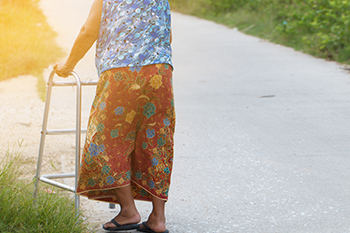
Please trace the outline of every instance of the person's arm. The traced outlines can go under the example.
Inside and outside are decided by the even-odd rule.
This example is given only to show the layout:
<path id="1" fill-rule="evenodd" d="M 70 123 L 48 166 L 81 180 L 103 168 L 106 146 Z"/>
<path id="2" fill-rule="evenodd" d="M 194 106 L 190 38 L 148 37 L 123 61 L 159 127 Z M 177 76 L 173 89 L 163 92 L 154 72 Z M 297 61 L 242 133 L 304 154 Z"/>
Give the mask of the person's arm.
<path id="1" fill-rule="evenodd" d="M 103 0 L 95 0 L 92 5 L 89 15 L 86 21 L 82 27 L 75 41 L 68 58 L 67 61 L 56 65 L 54 67 L 56 74 L 62 77 L 68 77 L 69 73 L 74 70 L 76 65 L 85 55 L 91 47 L 98 37 L 102 10 Z"/>

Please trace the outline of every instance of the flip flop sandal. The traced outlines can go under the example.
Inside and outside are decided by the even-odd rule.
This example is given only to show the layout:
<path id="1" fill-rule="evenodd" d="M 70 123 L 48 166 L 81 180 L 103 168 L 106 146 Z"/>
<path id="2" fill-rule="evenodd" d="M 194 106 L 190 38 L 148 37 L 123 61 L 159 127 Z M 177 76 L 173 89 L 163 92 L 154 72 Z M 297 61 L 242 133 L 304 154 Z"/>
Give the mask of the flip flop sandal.
<path id="1" fill-rule="evenodd" d="M 169 233 L 169 231 L 167 230 L 163 232 L 156 232 L 154 231 L 150 228 L 149 227 L 146 222 L 142 222 L 143 228 L 139 227 L 137 230 L 137 231 L 151 233 Z"/>
<path id="2" fill-rule="evenodd" d="M 117 227 L 110 227 L 106 228 L 104 225 L 102 226 L 104 230 L 109 231 L 121 231 L 137 229 L 140 227 L 140 224 L 128 224 L 122 225 L 118 223 L 113 219 L 110 221 Z"/>

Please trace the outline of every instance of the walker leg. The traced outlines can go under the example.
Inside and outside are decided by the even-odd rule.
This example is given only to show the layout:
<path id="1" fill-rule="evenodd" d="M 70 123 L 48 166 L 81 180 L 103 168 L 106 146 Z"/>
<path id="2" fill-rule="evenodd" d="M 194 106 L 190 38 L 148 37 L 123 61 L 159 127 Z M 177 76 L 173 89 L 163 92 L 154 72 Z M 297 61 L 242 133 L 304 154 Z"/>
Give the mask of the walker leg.
<path id="1" fill-rule="evenodd" d="M 44 146 L 46 137 L 47 129 L 47 125 L 49 112 L 49 108 L 51 99 L 51 94 L 52 90 L 53 78 L 55 73 L 53 70 L 50 74 L 49 78 L 47 91 L 46 98 L 44 113 L 43 120 L 41 135 L 38 157 L 37 165 L 36 174 L 34 178 L 34 189 L 33 193 L 34 201 L 36 201 L 38 191 L 39 187 L 39 181 L 41 173 L 42 163 L 43 154 L 44 150 Z"/>
<path id="2" fill-rule="evenodd" d="M 81 102 L 82 91 L 81 82 L 79 76 L 74 72 L 71 74 L 75 77 L 77 85 L 77 89 L 76 110 L 76 146 L 75 167 L 75 204 L 76 214 L 79 214 L 80 198 L 79 194 L 78 196 L 77 194 L 78 180 L 80 165 L 81 145 Z"/>

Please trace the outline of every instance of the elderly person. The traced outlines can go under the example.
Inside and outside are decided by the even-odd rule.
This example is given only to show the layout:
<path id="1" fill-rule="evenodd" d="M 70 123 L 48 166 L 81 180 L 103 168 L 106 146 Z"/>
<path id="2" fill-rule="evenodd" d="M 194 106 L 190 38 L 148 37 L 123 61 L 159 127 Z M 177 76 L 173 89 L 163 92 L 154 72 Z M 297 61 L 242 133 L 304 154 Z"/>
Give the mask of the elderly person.
<path id="1" fill-rule="evenodd" d="M 173 159 L 173 141 L 175 122 L 174 104 L 172 87 L 171 30 L 171 20 L 169 4 L 167 0 L 94 0 L 90 13 L 77 38 L 66 62 L 57 65 L 53 68 L 59 76 L 67 77 L 79 61 L 96 41 L 96 65 L 99 77 L 95 98 L 92 105 L 78 183 L 77 194 L 86 196 L 90 199 L 112 203 L 118 203 L 121 208 L 120 213 L 110 221 L 102 225 L 104 229 L 110 231 L 123 231 L 133 229 L 144 232 L 167 232 L 165 222 L 165 204 L 168 198 Z M 146 223 L 139 224 L 141 217 L 134 203 L 134 199 L 153 202 L 153 209 Z"/>

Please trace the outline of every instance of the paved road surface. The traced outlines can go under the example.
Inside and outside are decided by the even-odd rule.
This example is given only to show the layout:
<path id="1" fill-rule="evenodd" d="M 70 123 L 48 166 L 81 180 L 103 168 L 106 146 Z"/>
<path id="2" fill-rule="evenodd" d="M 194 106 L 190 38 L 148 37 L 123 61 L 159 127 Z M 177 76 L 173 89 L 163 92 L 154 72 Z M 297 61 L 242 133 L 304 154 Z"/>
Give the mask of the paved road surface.
<path id="1" fill-rule="evenodd" d="M 184 233 L 220 232 L 248 233 L 252 232 L 331 233 L 350 232 L 350 181 L 349 177 L 350 153 L 349 135 L 350 131 L 350 75 L 337 64 L 312 57 L 282 46 L 276 45 L 208 21 L 173 13 L 173 45 L 175 70 L 174 74 L 177 120 L 174 172 L 167 210 L 168 227 L 170 231 Z M 68 50 L 86 17 L 92 1 L 42 0 L 42 5 L 51 25 L 59 32 L 58 42 Z M 96 78 L 92 51 L 76 69 L 83 77 Z M 111 217 L 117 212 L 108 210 L 106 204 L 94 204 L 95 213 L 91 220 L 105 222 L 105 216 Z M 150 209 L 149 203 L 137 203 L 145 219 Z"/>

